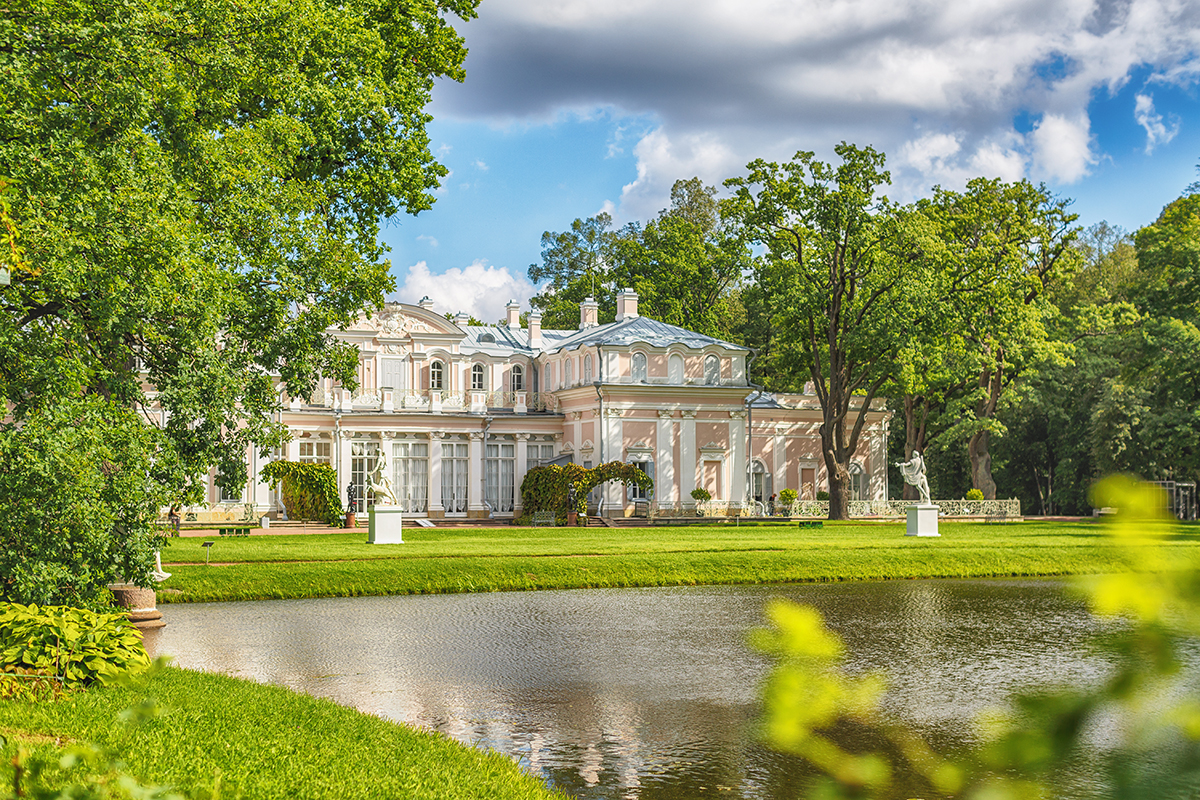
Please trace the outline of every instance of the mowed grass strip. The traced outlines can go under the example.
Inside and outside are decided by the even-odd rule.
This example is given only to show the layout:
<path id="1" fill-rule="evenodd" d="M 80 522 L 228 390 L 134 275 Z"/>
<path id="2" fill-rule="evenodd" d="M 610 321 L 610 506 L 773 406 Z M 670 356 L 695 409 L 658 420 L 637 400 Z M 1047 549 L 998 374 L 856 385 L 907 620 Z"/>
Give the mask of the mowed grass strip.
<path id="1" fill-rule="evenodd" d="M 1132 569 L 1129 549 L 1116 547 L 1100 526 L 1088 523 L 992 525 L 944 522 L 940 539 L 905 538 L 903 524 L 830 524 L 821 529 L 708 527 L 617 529 L 484 529 L 469 531 L 411 530 L 404 545 L 363 545 L 359 534 L 276 538 L 309 539 L 308 547 L 296 542 L 231 541 L 212 557 L 228 566 L 172 565 L 173 577 L 163 584 L 159 601 L 209 601 L 611 587 L 817 582 L 937 577 L 972 577 L 1094 574 Z M 1181 527 L 1164 545 L 1181 567 L 1200 565 L 1200 529 Z M 368 556 L 355 557 L 364 548 Z"/>
<path id="2" fill-rule="evenodd" d="M 0 781 L 12 786 L 12 759 L 18 744 L 57 763 L 63 745 L 86 741 L 116 750 L 132 776 L 146 783 L 173 785 L 190 798 L 253 798 L 259 800 L 374 798 L 534 800 L 562 798 L 506 757 L 469 748 L 440 735 L 379 719 L 322 699 L 228 677 L 169 668 L 156 675 L 142 691 L 97 687 L 56 702 L 32 703 L 9 700 L 0 703 L 0 731 L 9 741 L 0 761 Z M 139 726 L 117 724 L 117 716 L 149 695 L 165 707 L 166 713 Z M 61 787 L 73 777 L 53 768 L 40 778 L 42 786 Z"/>

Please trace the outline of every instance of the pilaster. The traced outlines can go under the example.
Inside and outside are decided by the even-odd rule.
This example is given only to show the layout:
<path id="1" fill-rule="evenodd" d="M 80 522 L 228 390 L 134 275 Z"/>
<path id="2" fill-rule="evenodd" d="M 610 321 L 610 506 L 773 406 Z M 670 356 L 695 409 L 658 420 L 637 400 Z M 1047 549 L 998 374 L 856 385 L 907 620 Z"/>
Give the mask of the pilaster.
<path id="1" fill-rule="evenodd" d="M 484 457 L 483 431 L 470 431 L 469 436 L 468 504 L 468 516 L 475 518 L 486 517 L 486 509 L 483 503 Z"/>
<path id="2" fill-rule="evenodd" d="M 682 418 L 680 424 L 680 471 L 679 482 L 681 501 L 686 503 L 691 501 L 691 493 L 697 486 L 697 449 L 695 419 L 695 411 L 685 410 L 681 412 Z"/>
<path id="3" fill-rule="evenodd" d="M 444 433 L 440 431 L 429 431 L 428 492 L 428 498 L 427 515 L 431 518 L 444 518 L 444 506 L 442 500 L 442 481 L 441 477 L 442 465 L 442 440 Z"/>
<path id="4" fill-rule="evenodd" d="M 746 420 L 746 410 L 735 410 L 729 412 L 729 442 L 730 462 L 729 466 L 730 488 L 729 499 L 735 501 L 746 501 L 747 497 Z"/>
<path id="5" fill-rule="evenodd" d="M 674 410 L 659 409 L 656 430 L 656 443 L 655 468 L 656 482 L 654 503 L 674 502 L 679 499 L 679 488 L 676 481 L 673 453 Z"/>

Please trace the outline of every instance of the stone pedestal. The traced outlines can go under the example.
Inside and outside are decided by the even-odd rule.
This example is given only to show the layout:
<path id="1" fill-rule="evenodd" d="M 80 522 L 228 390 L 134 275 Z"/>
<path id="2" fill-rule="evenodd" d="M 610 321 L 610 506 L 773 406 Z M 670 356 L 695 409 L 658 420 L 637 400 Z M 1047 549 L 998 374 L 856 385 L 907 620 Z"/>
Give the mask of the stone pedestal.
<path id="1" fill-rule="evenodd" d="M 375 505 L 370 509 L 369 518 L 369 534 L 368 543 L 377 544 L 398 544 L 403 543 L 402 534 L 402 524 L 403 512 L 400 508 L 393 506 L 383 506 Z"/>
<path id="2" fill-rule="evenodd" d="M 123 583 L 110 585 L 108 588 L 112 591 L 116 605 L 125 609 L 130 620 L 135 627 L 142 631 L 164 627 L 166 623 L 162 619 L 162 614 L 156 608 L 156 594 L 154 590 Z"/>
<path id="3" fill-rule="evenodd" d="M 938 516 L 939 506 L 932 504 L 918 504 L 907 507 L 907 523 L 906 536 L 931 537 L 941 536 L 938 530 Z"/>

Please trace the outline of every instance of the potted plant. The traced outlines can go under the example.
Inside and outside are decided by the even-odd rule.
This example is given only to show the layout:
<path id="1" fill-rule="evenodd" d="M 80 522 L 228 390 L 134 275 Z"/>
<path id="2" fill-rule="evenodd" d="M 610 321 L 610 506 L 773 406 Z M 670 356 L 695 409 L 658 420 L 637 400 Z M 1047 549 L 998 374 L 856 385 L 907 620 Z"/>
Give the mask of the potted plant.
<path id="1" fill-rule="evenodd" d="M 796 489 L 784 489 L 779 492 L 778 497 L 779 506 L 784 510 L 784 516 L 791 516 L 791 510 L 798 496 Z"/>

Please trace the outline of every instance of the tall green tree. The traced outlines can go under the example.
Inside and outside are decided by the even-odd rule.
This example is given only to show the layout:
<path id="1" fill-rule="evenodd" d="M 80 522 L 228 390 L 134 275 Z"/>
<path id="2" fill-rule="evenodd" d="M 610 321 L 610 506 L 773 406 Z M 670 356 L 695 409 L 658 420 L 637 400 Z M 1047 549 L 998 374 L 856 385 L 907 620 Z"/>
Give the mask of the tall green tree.
<path id="1" fill-rule="evenodd" d="M 545 284 L 543 290 L 531 299 L 531 307 L 543 313 L 542 325 L 548 329 L 573 330 L 579 323 L 579 304 L 589 297 L 595 298 L 599 305 L 599 322 L 606 323 L 615 320 L 617 290 L 614 269 L 616 243 L 623 237 L 636 237 L 636 226 L 627 226 L 619 231 L 614 230 L 611 216 L 604 211 L 594 217 L 574 220 L 569 230 L 556 233 L 547 231 L 542 234 L 542 263 L 529 265 L 528 276 L 536 284 Z"/>
<path id="2" fill-rule="evenodd" d="M 1124 341 L 1121 373 L 1112 379 L 1096 410 L 1095 423 L 1100 441 L 1106 445 L 1099 453 L 1103 469 L 1121 469 L 1155 479 L 1200 480 L 1200 374 L 1195 353 L 1200 352 L 1200 193 L 1186 195 L 1169 204 L 1154 223 L 1139 230 L 1134 237 L 1138 266 L 1138 280 L 1129 288 L 1129 296 L 1141 317 L 1140 324 Z"/>
<path id="3" fill-rule="evenodd" d="M 757 280 L 767 293 L 775 338 L 768 370 L 775 371 L 778 388 L 798 388 L 803 381 L 812 381 L 822 410 L 821 445 L 830 487 L 830 519 L 848 519 L 850 460 L 858 446 L 869 406 L 894 372 L 896 360 L 919 313 L 911 290 L 918 285 L 926 264 L 919 243 L 924 234 L 921 217 L 903 212 L 879 193 L 890 182 L 882 152 L 843 143 L 834 148 L 842 163 L 832 166 L 803 151 L 783 165 L 758 159 L 748 165 L 748 176 L 725 181 L 735 195 L 722 203 L 727 217 L 741 220 L 748 238 L 767 248 Z"/>
<path id="4" fill-rule="evenodd" d="M 164 479 L 173 496 L 197 498 L 194 477 L 216 463 L 226 485 L 245 483 L 245 447 L 277 444 L 283 431 L 271 421 L 281 390 L 303 397 L 323 374 L 352 385 L 356 355 L 324 334 L 328 327 L 348 324 L 364 306 L 379 306 L 391 282 L 377 235 L 381 219 L 429 208 L 444 169 L 429 152 L 425 109 L 436 77 L 461 78 L 465 47 L 446 17 L 473 18 L 477 0 L 364 0 L 350 4 L 310 0 L 15 0 L 0 18 L 0 97 L 0 174 L 12 177 L 11 210 L 28 266 L 0 291 L 0 388 L 18 423 L 66 398 L 94 395 L 123 408 L 144 409 L 152 399 L 167 412 L 143 417 L 158 429 L 159 463 L 176 466 Z"/>
<path id="5" fill-rule="evenodd" d="M 1047 285 L 1078 268 L 1079 254 L 1073 244 L 1078 234 L 1067 200 L 1052 197 L 1044 186 L 980 178 L 970 181 L 964 193 L 940 189 L 921 208 L 942 240 L 941 269 L 937 271 L 939 288 L 965 346 L 961 364 L 963 393 L 952 404 L 959 421 L 944 436 L 966 439 L 973 485 L 989 499 L 997 497 L 989 442 L 1005 431 L 997 415 L 1006 390 L 1021 372 L 1046 359 L 1055 359 L 1060 349 L 1047 333 L 1046 318 L 1055 311 L 1044 295 Z"/>
<path id="6" fill-rule="evenodd" d="M 671 206 L 644 224 L 630 223 L 614 231 L 611 218 L 606 212 L 585 220 L 576 218 L 569 231 L 543 233 L 542 263 L 529 266 L 529 279 L 546 285 L 531 301 L 532 306 L 543 311 L 543 327 L 571 329 L 579 324 L 579 303 L 589 296 L 597 300 L 601 324 L 615 320 L 617 290 L 632 287 L 639 295 L 639 312 L 657 319 L 724 339 L 736 338 L 744 316 L 737 292 L 742 274 L 751 266 L 751 252 L 738 227 L 722 221 L 714 187 L 705 186 L 697 177 L 674 183 Z"/>

